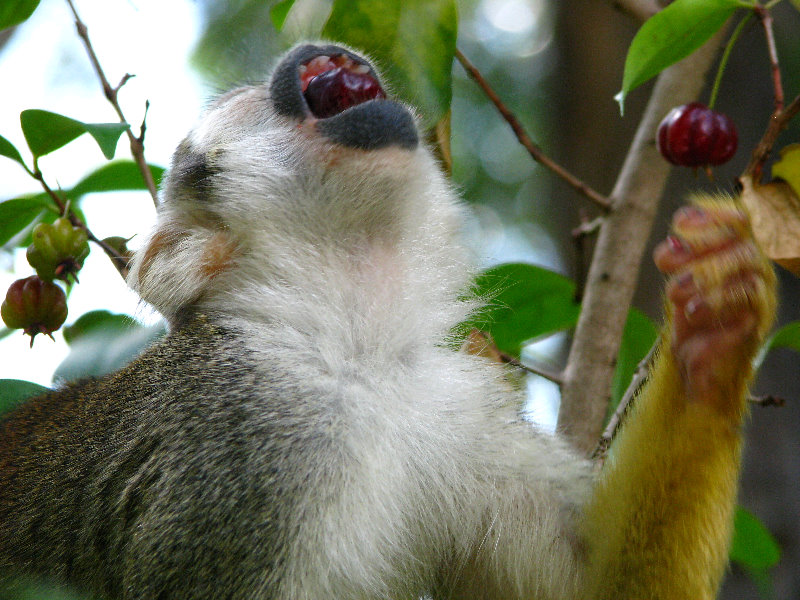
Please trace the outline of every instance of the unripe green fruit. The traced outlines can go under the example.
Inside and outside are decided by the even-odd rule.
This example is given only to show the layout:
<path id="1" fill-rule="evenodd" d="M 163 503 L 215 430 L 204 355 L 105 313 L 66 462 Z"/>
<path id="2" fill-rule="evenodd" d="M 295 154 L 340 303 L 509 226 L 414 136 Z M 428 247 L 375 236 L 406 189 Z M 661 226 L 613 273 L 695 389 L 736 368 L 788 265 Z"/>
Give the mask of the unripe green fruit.
<path id="1" fill-rule="evenodd" d="M 5 300 L 0 307 L 0 314 L 7 327 L 14 329 L 23 329 L 25 334 L 31 335 L 31 345 L 36 334 L 43 333 L 52 337 L 52 332 L 60 328 L 66 319 L 67 313 L 66 296 L 62 288 L 51 282 L 45 281 L 35 275 L 30 277 L 15 281 L 9 288 Z"/>
<path id="2" fill-rule="evenodd" d="M 53 224 L 41 223 L 34 228 L 32 235 L 33 243 L 27 250 L 27 258 L 29 263 L 37 272 L 42 279 L 50 281 L 56 278 L 69 282 L 70 278 L 77 280 L 76 276 L 89 252 L 87 231 L 79 227 L 74 227 L 68 218 L 63 217 L 56 220 Z"/>

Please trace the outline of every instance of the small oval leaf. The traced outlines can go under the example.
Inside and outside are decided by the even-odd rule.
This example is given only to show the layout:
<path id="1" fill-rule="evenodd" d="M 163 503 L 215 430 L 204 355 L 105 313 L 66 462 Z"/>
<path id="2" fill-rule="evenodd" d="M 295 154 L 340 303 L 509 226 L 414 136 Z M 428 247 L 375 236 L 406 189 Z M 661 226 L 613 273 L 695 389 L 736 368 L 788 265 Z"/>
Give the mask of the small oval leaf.
<path id="1" fill-rule="evenodd" d="M 0 155 L 4 156 L 13 160 L 17 162 L 27 169 L 21 156 L 19 152 L 13 144 L 3 136 L 0 136 Z"/>
<path id="2" fill-rule="evenodd" d="M 495 267 L 484 272 L 476 279 L 475 290 L 477 294 L 487 298 L 488 305 L 466 324 L 467 329 L 474 328 L 489 332 L 500 350 L 519 358 L 522 345 L 527 341 L 546 336 L 573 327 L 577 321 L 579 306 L 574 301 L 574 283 L 562 275 L 537 266 L 518 263 L 511 263 Z"/>
<path id="3" fill-rule="evenodd" d="M 760 571 L 771 567 L 779 562 L 781 554 L 780 548 L 774 538 L 760 520 L 743 508 L 739 507 L 736 511 L 734 519 L 734 535 L 730 553 L 730 559 L 749 569 Z"/>
<path id="4" fill-rule="evenodd" d="M 270 17 L 274 27 L 277 31 L 281 31 L 288 15 L 291 9 L 294 4 L 295 0 L 281 0 L 274 5 L 270 10 Z"/>
<path id="5" fill-rule="evenodd" d="M 2 379 L 0 382 L 0 414 L 13 408 L 25 399 L 43 394 L 50 390 L 45 387 L 28 381 L 13 379 Z"/>
<path id="6" fill-rule="evenodd" d="M 120 136 L 124 132 L 131 127 L 126 123 L 84 123 L 84 128 L 96 141 L 106 159 L 111 160 L 114 156 L 117 144 Z"/>
<path id="7" fill-rule="evenodd" d="M 105 164 L 82 179 L 68 192 L 68 196 L 74 200 L 90 193 L 137 190 L 147 190 L 146 185 L 136 163 L 130 160 L 121 160 Z M 165 168 L 155 165 L 148 165 L 157 187 L 165 170 Z"/>
<path id="8" fill-rule="evenodd" d="M 35 10 L 39 4 L 39 0 L 3 0 L 0 4 L 0 30 L 16 25 L 23 22 L 28 19 Z"/>
<path id="9" fill-rule="evenodd" d="M 35 157 L 43 156 L 65 145 L 85 133 L 84 123 L 53 112 L 36 109 L 24 110 L 20 115 L 22 130 L 29 148 Z"/>
<path id="10" fill-rule="evenodd" d="M 800 353 L 800 321 L 795 321 L 785 325 L 772 334 L 765 344 L 766 349 L 785 348 L 791 349 Z"/>
<path id="11" fill-rule="evenodd" d="M 794 143 L 785 147 L 780 150 L 780 159 L 772 165 L 772 171 L 773 176 L 781 178 L 789 184 L 797 197 L 800 197 L 800 144 Z"/>
<path id="12" fill-rule="evenodd" d="M 713 35 L 742 4 L 739 0 L 675 0 L 644 23 L 635 36 L 628 51 L 624 69 L 622 89 L 616 97 L 622 108 L 625 97 L 629 92 L 650 79 L 672 64 L 692 53 Z"/>
<path id="13" fill-rule="evenodd" d="M 48 201 L 44 195 L 37 195 L 35 196 L 18 198 L 0 202 L 0 246 L 4 245 L 13 237 L 19 233 L 29 225 L 48 208 Z"/>
<path id="14" fill-rule="evenodd" d="M 60 148 L 72 141 L 84 133 L 88 133 L 94 138 L 107 160 L 113 158 L 117 143 L 121 134 L 129 128 L 128 123 L 85 123 L 53 112 L 36 109 L 22 111 L 20 118 L 23 133 L 30 149 L 35 157 L 43 156 Z"/>
<path id="15" fill-rule="evenodd" d="M 87 377 L 99 377 L 119 369 L 130 361 L 165 332 L 163 324 L 145 328 L 129 316 L 117 315 L 104 311 L 93 311 L 80 317 L 64 334 L 69 340 L 71 351 L 54 373 L 54 380 L 71 381 Z"/>
<path id="16" fill-rule="evenodd" d="M 629 312 L 625 326 L 618 356 L 612 384 L 612 399 L 610 410 L 614 410 L 618 404 L 631 382 L 637 366 L 647 355 L 657 338 L 658 332 L 651 319 L 639 310 L 632 308 Z"/>

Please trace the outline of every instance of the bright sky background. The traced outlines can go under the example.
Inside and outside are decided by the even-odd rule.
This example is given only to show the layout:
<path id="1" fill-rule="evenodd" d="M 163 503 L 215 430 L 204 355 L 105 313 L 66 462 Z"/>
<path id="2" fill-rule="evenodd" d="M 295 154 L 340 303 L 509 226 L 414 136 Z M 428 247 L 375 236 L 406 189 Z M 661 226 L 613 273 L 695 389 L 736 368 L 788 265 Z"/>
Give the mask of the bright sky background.
<path id="1" fill-rule="evenodd" d="M 202 108 L 203 99 L 209 94 L 187 63 L 188 55 L 200 31 L 196 3 L 184 1 L 134 0 L 127 1 L 75 0 L 77 10 L 88 27 L 93 46 L 110 82 L 115 86 L 126 72 L 136 75 L 120 91 L 120 104 L 137 134 L 147 98 L 151 104 L 147 118 L 146 157 L 150 163 L 166 165 L 173 150 Z M 116 122 L 116 115 L 104 97 L 75 28 L 67 3 L 62 0 L 43 0 L 33 16 L 19 28 L 0 56 L 0 80 L 5 90 L 0 113 L 0 133 L 18 147 L 26 161 L 29 157 L 19 124 L 19 112 L 31 108 L 45 109 L 88 122 Z M 104 254 L 94 247 L 69 300 L 70 313 L 68 323 L 91 309 L 106 308 L 153 321 L 153 312 L 140 308 L 135 295 L 129 291 Z M 132 236 L 148 231 L 155 217 L 154 207 L 147 193 L 121 193 L 87 196 L 83 204 L 91 230 L 100 238 L 112 235 Z M 0 378 L 19 378 L 49 385 L 52 372 L 68 352 L 59 331 L 55 335 L 58 344 L 38 336 L 32 357 L 28 337 L 16 332 L 0 342 Z M 105 162 L 93 139 L 85 136 L 39 161 L 50 186 L 70 186 Z M 15 163 L 0 157 L 0 200 L 42 189 Z M 4 292 L 13 280 L 33 273 L 22 250 L 15 255 L 16 274 L 8 273 L 9 264 L 0 264 L 0 290 Z M 129 158 L 127 139 L 123 136 L 117 151 L 117 158 Z"/>

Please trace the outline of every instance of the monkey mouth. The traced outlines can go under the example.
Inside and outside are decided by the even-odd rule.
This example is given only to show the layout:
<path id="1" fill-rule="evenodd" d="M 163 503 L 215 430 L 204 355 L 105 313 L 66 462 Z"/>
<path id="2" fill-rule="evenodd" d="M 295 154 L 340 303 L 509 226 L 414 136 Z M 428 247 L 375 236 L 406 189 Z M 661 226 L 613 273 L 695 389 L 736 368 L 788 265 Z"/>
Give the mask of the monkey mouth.
<path id="1" fill-rule="evenodd" d="M 351 107 L 372 100 L 385 99 L 386 95 L 370 66 L 355 60 L 350 56 L 343 54 L 329 56 L 324 54 L 315 57 L 299 66 L 300 87 L 309 110 L 316 118 L 325 119 L 338 114 Z"/>
<path id="2" fill-rule="evenodd" d="M 388 97 L 376 72 L 366 59 L 345 48 L 333 45 L 303 44 L 291 50 L 276 66 L 269 85 L 272 104 L 277 113 L 308 125 L 306 130 L 315 132 L 328 141 L 340 146 L 370 151 L 393 146 L 413 151 L 419 144 L 419 136 L 414 115 L 407 106 Z"/>

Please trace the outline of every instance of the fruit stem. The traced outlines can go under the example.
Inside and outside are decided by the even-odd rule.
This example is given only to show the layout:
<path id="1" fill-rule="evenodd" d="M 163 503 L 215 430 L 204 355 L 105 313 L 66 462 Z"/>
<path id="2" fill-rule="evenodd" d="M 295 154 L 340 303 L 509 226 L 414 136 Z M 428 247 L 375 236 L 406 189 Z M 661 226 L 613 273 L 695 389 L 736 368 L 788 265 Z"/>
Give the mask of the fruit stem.
<path id="1" fill-rule="evenodd" d="M 720 60 L 710 97 L 708 108 L 713 109 L 718 93 L 723 73 L 726 67 L 732 49 L 739 37 L 745 26 L 753 16 L 753 12 L 749 12 L 738 24 L 727 43 Z"/>
<path id="2" fill-rule="evenodd" d="M 764 29 L 768 50 L 773 81 L 774 91 L 775 114 L 782 112 L 784 105 L 784 95 L 778 58 L 776 45 L 772 25 L 773 21 L 769 10 L 764 7 L 758 6 L 752 11 L 757 15 L 761 22 Z"/>

